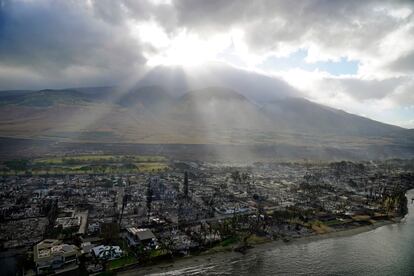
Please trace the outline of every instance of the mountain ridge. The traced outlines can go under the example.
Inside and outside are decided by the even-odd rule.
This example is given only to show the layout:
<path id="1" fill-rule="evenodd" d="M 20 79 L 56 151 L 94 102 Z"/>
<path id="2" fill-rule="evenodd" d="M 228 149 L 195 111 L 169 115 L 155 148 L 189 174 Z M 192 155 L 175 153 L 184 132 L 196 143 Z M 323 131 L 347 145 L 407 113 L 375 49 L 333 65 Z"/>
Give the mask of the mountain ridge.
<path id="1" fill-rule="evenodd" d="M 117 88 L 106 89 L 102 96 L 92 88 L 85 92 L 80 89 L 43 90 L 20 94 L 10 100 L 10 93 L 5 97 L 0 97 L 0 136 L 7 137 L 38 139 L 46 139 L 69 142 L 108 143 L 180 144 L 255 145 L 276 145 L 280 144 L 303 147 L 328 148 L 348 149 L 353 148 L 385 147 L 398 150 L 386 150 L 390 152 L 414 152 L 414 131 L 386 124 L 309 101 L 303 98 L 287 97 L 259 104 L 231 88 L 214 86 L 182 93 L 178 96 L 173 96 L 160 86 L 135 87 L 121 94 Z"/>

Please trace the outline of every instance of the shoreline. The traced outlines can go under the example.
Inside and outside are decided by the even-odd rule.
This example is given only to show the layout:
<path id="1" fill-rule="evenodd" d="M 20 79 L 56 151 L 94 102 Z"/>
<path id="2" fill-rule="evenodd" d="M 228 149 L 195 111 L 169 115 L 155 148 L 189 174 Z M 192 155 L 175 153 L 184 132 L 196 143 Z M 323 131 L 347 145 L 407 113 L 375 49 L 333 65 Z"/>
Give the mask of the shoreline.
<path id="1" fill-rule="evenodd" d="M 213 252 L 179 258 L 168 261 L 163 261 L 157 264 L 135 268 L 127 269 L 117 272 L 117 275 L 136 275 L 159 274 L 166 273 L 171 270 L 190 270 L 194 265 L 207 264 L 213 260 L 229 258 L 240 256 L 241 253 L 234 251 L 232 247 L 227 251 Z M 389 220 L 379 221 L 371 225 L 367 225 L 358 227 L 340 230 L 335 231 L 323 234 L 315 234 L 296 238 L 292 238 L 289 242 L 285 242 L 282 240 L 275 240 L 252 245 L 252 248 L 248 249 L 243 255 L 251 254 L 265 250 L 285 246 L 305 244 L 321 240 L 347 237 L 369 232 L 381 227 L 394 224 L 401 222 L 403 218 L 399 217 L 394 219 L 396 221 Z"/>

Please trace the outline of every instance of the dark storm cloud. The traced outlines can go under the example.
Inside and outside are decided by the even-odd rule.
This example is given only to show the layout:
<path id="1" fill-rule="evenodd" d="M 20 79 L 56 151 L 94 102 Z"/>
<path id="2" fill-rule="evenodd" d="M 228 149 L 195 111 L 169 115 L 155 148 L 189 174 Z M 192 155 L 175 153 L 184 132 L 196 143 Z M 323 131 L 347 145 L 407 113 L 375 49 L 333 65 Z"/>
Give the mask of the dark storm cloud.
<path id="1" fill-rule="evenodd" d="M 85 3 L 80 1 L 43 1 L 1 1 L 0 49 L 0 70 L 7 71 L 7 78 L 2 80 L 0 75 L 0 83 L 15 83 L 24 86 L 27 80 L 24 75 L 19 75 L 20 71 L 32 73 L 34 79 L 40 82 L 39 85 L 51 85 L 90 84 L 97 82 L 110 82 L 138 66 L 145 61 L 141 55 L 140 46 L 137 41 L 132 39 L 121 25 L 109 24 L 99 17 L 95 16 Z"/>
<path id="2" fill-rule="evenodd" d="M 162 50 L 139 40 L 130 30 L 131 23 L 138 26 L 143 22 L 154 21 L 171 39 L 183 30 L 206 39 L 217 33 L 227 33 L 236 28 L 244 32 L 243 41 L 248 48 L 249 54 L 264 56 L 308 48 L 308 60 L 348 58 L 358 60 L 368 78 L 344 78 L 340 80 L 327 78 L 327 88 L 333 83 L 341 88 L 342 92 L 360 100 L 383 98 L 411 80 L 413 53 L 412 48 L 407 50 L 413 23 L 413 1 L 357 1 L 311 0 L 305 1 L 251 0 L 178 0 L 174 1 L 126 0 L 115 1 L 107 0 L 80 0 L 62 1 L 40 0 L 0 0 L 0 89 L 29 87 L 33 85 L 42 88 L 48 86 L 102 85 L 115 83 L 132 74 L 137 74 L 145 65 L 144 51 L 152 54 Z M 384 45 L 393 45 L 391 36 L 399 33 L 400 44 L 384 50 Z M 393 73 L 404 74 L 404 78 L 396 77 Z M 382 76 L 382 71 L 389 72 L 387 77 Z M 393 54 L 392 60 L 388 53 Z"/>
<path id="3" fill-rule="evenodd" d="M 224 30 L 235 27 L 239 27 L 246 30 L 246 38 L 249 45 L 252 49 L 263 52 L 278 50 L 283 43 L 295 43 L 296 47 L 309 42 L 313 42 L 323 47 L 341 50 L 356 48 L 361 51 L 372 51 L 374 47 L 383 36 L 398 27 L 400 23 L 386 14 L 388 8 L 397 8 L 410 7 L 409 1 L 339 1 L 325 0 L 291 1 L 264 0 L 252 1 L 223 0 L 201 1 L 183 0 L 175 2 L 175 11 L 177 26 L 185 27 L 196 31 L 200 30 L 214 32 L 218 30 Z"/>

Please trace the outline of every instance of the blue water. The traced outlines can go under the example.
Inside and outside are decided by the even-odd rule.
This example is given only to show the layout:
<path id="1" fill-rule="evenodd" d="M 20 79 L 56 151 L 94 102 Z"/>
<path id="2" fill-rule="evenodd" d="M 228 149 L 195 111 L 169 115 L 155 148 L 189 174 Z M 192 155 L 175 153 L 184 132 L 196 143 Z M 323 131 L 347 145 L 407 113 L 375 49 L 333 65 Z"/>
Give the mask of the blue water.
<path id="1" fill-rule="evenodd" d="M 351 236 L 327 239 L 301 243 L 297 243 L 261 250 L 254 250 L 244 255 L 229 254 L 228 258 L 213 258 L 207 263 L 195 264 L 190 267 L 167 271 L 164 275 L 288 275 L 398 275 L 414 275 L 414 204 L 411 204 L 411 198 L 414 198 L 414 190 L 407 192 L 409 212 L 401 223 L 384 226 L 371 231 Z"/>

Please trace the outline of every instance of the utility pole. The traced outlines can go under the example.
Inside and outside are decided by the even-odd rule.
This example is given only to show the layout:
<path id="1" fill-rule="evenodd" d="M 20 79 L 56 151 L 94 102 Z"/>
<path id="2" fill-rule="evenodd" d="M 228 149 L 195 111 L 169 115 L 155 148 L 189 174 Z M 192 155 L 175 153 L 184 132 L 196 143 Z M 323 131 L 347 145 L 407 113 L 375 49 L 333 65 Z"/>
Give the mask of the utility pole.
<path id="1" fill-rule="evenodd" d="M 148 180 L 147 192 L 146 201 L 147 212 L 147 216 L 148 224 L 150 219 L 151 208 L 153 193 L 151 185 L 151 179 Z"/>
<path id="2" fill-rule="evenodd" d="M 188 177 L 188 173 L 186 170 L 184 173 L 184 196 L 187 200 L 188 196 L 188 193 L 189 189 L 188 184 L 189 186 Z"/>
<path id="3" fill-rule="evenodd" d="M 125 206 L 126 206 L 128 200 L 128 196 L 126 193 L 123 197 L 122 207 L 119 221 L 119 228 L 121 228 L 121 224 L 123 216 Z"/>

